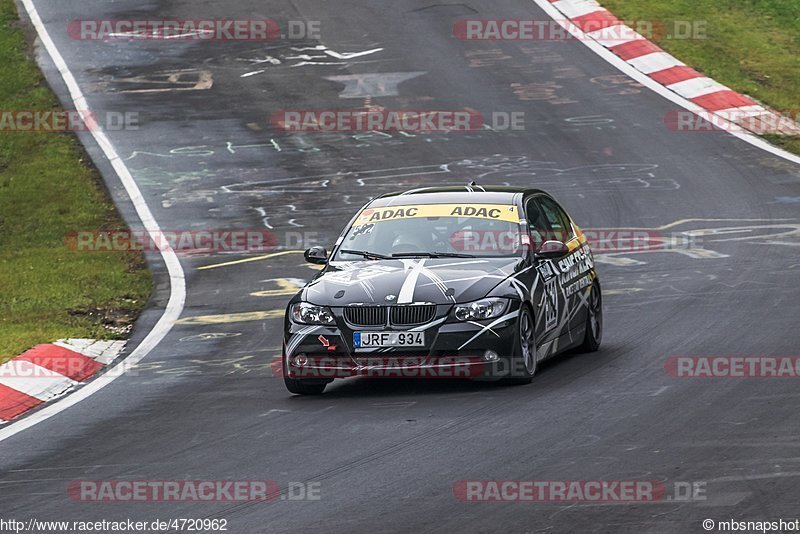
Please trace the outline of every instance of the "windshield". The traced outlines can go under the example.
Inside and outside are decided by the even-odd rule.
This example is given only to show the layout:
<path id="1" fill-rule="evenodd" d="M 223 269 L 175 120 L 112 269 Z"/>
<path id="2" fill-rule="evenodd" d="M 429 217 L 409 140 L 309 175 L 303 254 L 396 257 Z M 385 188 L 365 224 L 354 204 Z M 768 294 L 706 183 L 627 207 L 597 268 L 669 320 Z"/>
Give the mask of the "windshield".
<path id="1" fill-rule="evenodd" d="M 521 255 L 527 240 L 520 232 L 519 215 L 517 206 L 494 204 L 434 204 L 430 205 L 408 205 L 366 209 L 361 212 L 345 236 L 334 259 L 350 261 L 384 257 L 411 257 L 418 255 L 469 257 L 504 257 Z"/>

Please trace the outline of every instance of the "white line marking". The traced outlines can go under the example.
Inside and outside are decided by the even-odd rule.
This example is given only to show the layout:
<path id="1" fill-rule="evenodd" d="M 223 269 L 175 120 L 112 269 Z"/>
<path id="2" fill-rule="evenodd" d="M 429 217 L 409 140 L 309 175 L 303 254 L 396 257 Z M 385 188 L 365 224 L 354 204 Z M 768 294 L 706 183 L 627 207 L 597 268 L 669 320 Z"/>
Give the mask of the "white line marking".
<path id="1" fill-rule="evenodd" d="M 564 15 L 560 12 L 547 0 L 531 0 L 551 18 L 557 22 L 578 40 L 607 62 L 631 78 L 675 104 L 693 112 L 701 112 L 706 110 L 671 91 L 645 74 L 637 70 L 618 56 L 598 43 L 588 38 L 586 34 L 573 24 L 564 19 Z M 793 163 L 800 164 L 800 157 L 772 145 L 755 135 L 746 132 L 728 131 L 729 134 L 756 147 Z M 722 120 L 723 127 L 732 129 L 737 127 L 728 121 Z"/>
<path id="2" fill-rule="evenodd" d="M 57 402 L 48 405 L 42 409 L 0 431 L 0 442 L 53 416 L 89 397 L 111 383 L 128 369 L 143 359 L 163 340 L 183 311 L 186 294 L 184 273 L 177 256 L 168 243 L 157 243 L 162 257 L 168 270 L 170 281 L 170 298 L 160 319 L 135 350 L 111 371 L 102 375 L 70 395 Z M 131 173 L 103 131 L 93 127 L 90 132 L 118 175 L 140 219 L 145 230 L 153 235 L 161 231 Z M 41 41 L 54 63 L 66 85 L 77 111 L 89 111 L 89 106 L 77 82 L 44 25 L 32 0 L 21 0 L 24 7 Z"/>

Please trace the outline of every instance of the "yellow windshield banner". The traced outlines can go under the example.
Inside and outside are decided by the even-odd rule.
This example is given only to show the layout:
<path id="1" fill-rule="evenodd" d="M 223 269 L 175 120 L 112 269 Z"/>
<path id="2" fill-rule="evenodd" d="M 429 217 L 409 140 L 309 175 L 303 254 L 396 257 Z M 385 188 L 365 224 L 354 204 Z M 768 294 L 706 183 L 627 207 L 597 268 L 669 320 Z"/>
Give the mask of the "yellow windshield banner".
<path id="1" fill-rule="evenodd" d="M 496 204 L 429 204 L 421 205 L 395 206 L 376 208 L 368 208 L 361 212 L 352 225 L 357 226 L 371 223 L 414 218 L 441 217 L 452 217 L 475 218 L 518 223 L 520 219 L 517 206 Z"/>

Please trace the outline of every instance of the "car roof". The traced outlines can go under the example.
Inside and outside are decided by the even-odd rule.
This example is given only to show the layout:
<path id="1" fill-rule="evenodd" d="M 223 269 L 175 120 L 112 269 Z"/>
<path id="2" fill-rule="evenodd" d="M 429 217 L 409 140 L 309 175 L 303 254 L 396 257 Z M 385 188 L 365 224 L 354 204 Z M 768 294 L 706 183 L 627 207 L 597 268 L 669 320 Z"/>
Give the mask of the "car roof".
<path id="1" fill-rule="evenodd" d="M 545 192 L 537 189 L 507 186 L 479 185 L 471 185 L 434 187 L 415 189 L 403 192 L 388 193 L 378 197 L 371 202 L 369 206 L 378 207 L 410 203 L 419 204 L 460 203 L 465 202 L 490 204 L 494 203 L 509 204 L 514 202 L 515 195 L 546 194 Z"/>

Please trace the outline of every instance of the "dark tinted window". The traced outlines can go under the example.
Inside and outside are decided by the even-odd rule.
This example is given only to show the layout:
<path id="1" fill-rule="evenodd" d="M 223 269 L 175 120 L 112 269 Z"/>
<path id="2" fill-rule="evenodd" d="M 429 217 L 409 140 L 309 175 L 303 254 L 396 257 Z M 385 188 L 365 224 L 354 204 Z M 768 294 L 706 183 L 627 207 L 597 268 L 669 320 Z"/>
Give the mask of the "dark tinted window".
<path id="1" fill-rule="evenodd" d="M 545 197 L 537 197 L 538 204 L 543 214 L 549 225 L 552 234 L 546 239 L 563 242 L 565 243 L 574 237 L 574 235 L 568 215 L 554 202 L 550 199 Z"/>
<path id="2" fill-rule="evenodd" d="M 526 204 L 526 216 L 532 241 L 533 250 L 537 250 L 542 243 L 550 238 L 551 232 L 551 227 L 549 222 L 538 202 L 539 197 L 529 198 Z"/>

